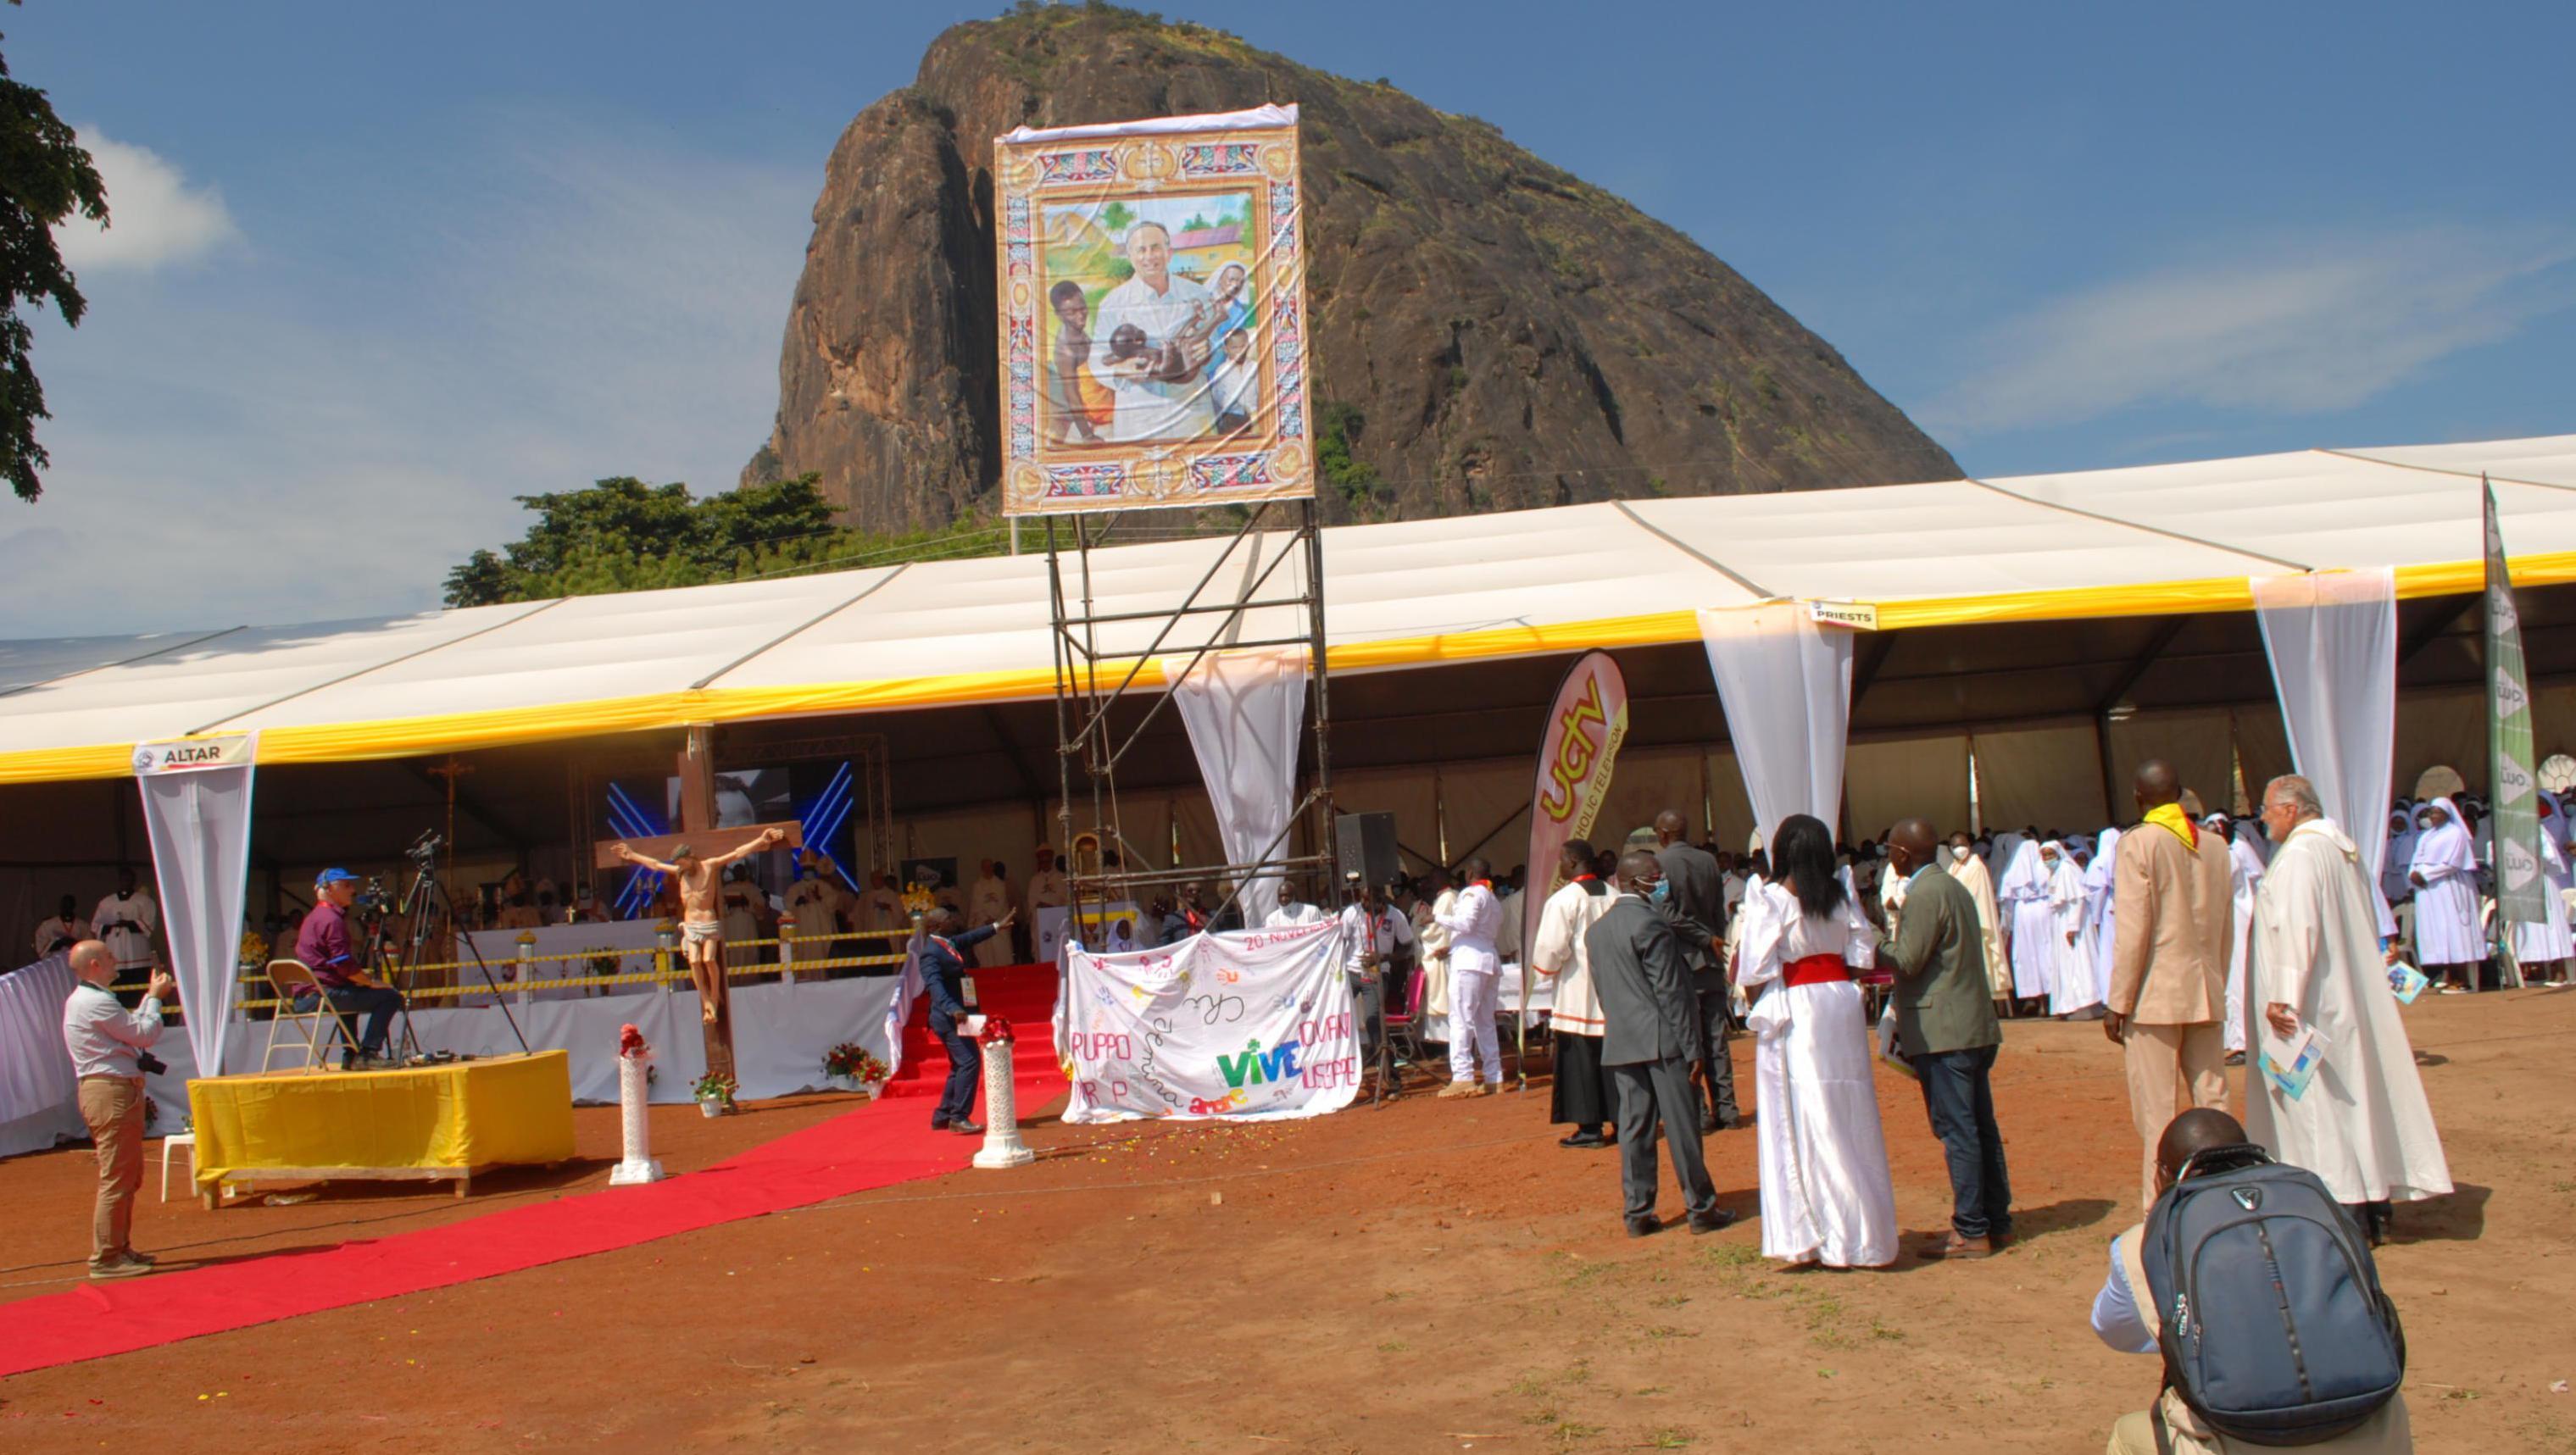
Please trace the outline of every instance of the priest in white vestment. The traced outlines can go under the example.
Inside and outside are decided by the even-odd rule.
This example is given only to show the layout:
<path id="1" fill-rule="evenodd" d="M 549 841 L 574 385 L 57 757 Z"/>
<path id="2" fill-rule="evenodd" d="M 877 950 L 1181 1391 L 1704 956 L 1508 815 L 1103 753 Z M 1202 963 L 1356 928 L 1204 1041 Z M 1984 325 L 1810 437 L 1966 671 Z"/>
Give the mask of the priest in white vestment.
<path id="1" fill-rule="evenodd" d="M 2232 833 L 2227 815 L 2209 814 L 2202 826 L 2222 835 L 2229 848 L 2231 901 L 2233 908 L 2234 939 L 2231 946 L 2222 1039 L 2232 1064 L 2242 1063 L 2247 1049 L 2247 1019 L 2244 1012 L 2252 925 L 2252 907 L 2266 867 L 2263 855 L 2242 836 Z"/>
<path id="2" fill-rule="evenodd" d="M 2475 988 L 2479 964 L 2486 956 L 2485 938 L 2481 928 L 2474 842 L 2456 798 L 2427 801 L 2418 817 L 2419 831 L 2410 864 L 2409 881 L 2414 887 L 2415 933 L 2420 969 L 2439 982 L 2443 993 L 2461 993 Z"/>
<path id="3" fill-rule="evenodd" d="M 2024 1002 L 2049 996 L 2064 941 L 2056 926 L 2050 899 L 2050 871 L 2043 859 L 2039 842 L 2025 839 L 2016 844 L 1996 891 L 2000 909 L 2008 923 L 2013 997 Z"/>
<path id="4" fill-rule="evenodd" d="M 2322 813 L 2312 786 L 2302 777 L 2274 779 L 2265 792 L 2264 822 L 2280 842 L 2256 898 L 2255 965 L 2247 1027 L 2263 1045 L 2277 1050 L 2303 1027 L 2314 1026 L 2327 1046 L 2317 1073 L 2300 1098 L 2293 1100 L 2260 1075 L 2249 1075 L 2247 1133 L 2283 1162 L 2309 1169 L 2367 1224 L 2375 1242 L 2385 1230 L 2389 1202 L 2438 1197 L 2454 1188 L 2377 941 L 2368 875 L 2355 844 Z"/>
<path id="5" fill-rule="evenodd" d="M 1981 953 L 1992 998 L 2003 1002 L 2011 997 L 2011 966 L 2003 947 L 2001 926 L 1992 877 L 1969 835 L 1963 832 L 1951 836 L 1949 861 L 1944 868 L 1967 889 L 1976 906 L 1979 919 Z"/>
<path id="6" fill-rule="evenodd" d="M 1007 868 L 1001 861 L 984 861 L 982 874 L 969 891 L 967 909 L 970 924 L 992 924 L 1001 922 L 1015 905 L 1014 894 L 1007 880 Z M 980 968 L 998 968 L 1012 964 L 1015 959 L 1012 934 L 1006 931 L 985 938 L 974 947 L 975 963 Z"/>
<path id="7" fill-rule="evenodd" d="M 2063 843 L 2050 841 L 2041 845 L 2050 915 L 2050 940 L 2054 957 L 2053 973 L 2049 983 L 2050 1015 L 2064 1019 L 2105 1000 L 2105 987 L 2093 974 L 2093 957 L 2084 949 L 2082 934 L 2087 916 L 2085 875 Z"/>
<path id="8" fill-rule="evenodd" d="M 1754 997 L 1747 1024 L 1755 1037 L 1762 1254 L 1793 1266 L 1814 1263 L 1840 1268 L 1883 1266 L 1895 1258 L 1897 1227 L 1892 1184 L 1873 1081 L 1873 1054 L 1859 986 L 1852 973 L 1875 965 L 1877 935 L 1835 872 L 1831 832 L 1813 816 L 1795 815 L 1781 824 L 1770 860 L 1775 880 L 1748 894 L 1736 982 Z"/>

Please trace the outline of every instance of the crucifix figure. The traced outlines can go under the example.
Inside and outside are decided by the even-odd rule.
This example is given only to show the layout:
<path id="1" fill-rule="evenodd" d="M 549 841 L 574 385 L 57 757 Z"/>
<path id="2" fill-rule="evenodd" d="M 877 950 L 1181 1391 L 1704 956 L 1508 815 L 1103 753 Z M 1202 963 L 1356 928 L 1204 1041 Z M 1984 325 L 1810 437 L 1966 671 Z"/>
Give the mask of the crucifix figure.
<path id="1" fill-rule="evenodd" d="M 595 845 L 595 866 L 603 869 L 632 864 L 674 877 L 681 901 L 683 953 L 700 1000 L 708 1071 L 731 1082 L 734 1076 L 732 1031 L 718 891 L 723 867 L 775 845 L 802 848 L 802 826 L 794 822 L 714 828 L 715 778 L 709 728 L 690 728 L 687 749 L 679 756 L 680 824 L 676 833 L 635 841 L 607 841 Z"/>

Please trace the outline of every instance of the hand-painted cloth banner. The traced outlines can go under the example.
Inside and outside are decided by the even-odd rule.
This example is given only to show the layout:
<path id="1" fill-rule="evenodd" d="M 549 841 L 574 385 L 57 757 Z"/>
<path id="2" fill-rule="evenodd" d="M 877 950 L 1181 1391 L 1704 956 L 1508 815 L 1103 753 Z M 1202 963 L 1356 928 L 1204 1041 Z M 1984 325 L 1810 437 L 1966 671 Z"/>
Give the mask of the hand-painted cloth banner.
<path id="1" fill-rule="evenodd" d="M 2499 936 L 2505 923 L 2542 924 L 2548 919 L 2545 895 L 2551 893 L 2542 870 L 2532 707 L 2515 601 L 2491 483 L 2482 480 L 2486 553 L 2486 651 L 2493 824 L 2492 831 Z"/>
<path id="2" fill-rule="evenodd" d="M 1109 955 L 1068 948 L 1062 1048 L 1073 1084 L 1064 1121 L 1081 1123 L 1140 1118 L 1287 1119 L 1325 1114 L 1351 1104 L 1361 1071 L 1343 924 L 1337 919 L 1279 930 L 1201 935 L 1158 949 Z"/>
<path id="3" fill-rule="evenodd" d="M 1004 513 L 1012 517 L 1307 498 L 1315 492 L 1307 388 L 1307 323 L 1299 194 L 1298 107 L 1287 104 L 1231 113 L 1037 130 L 1024 127 L 995 139 L 994 170 L 998 183 L 997 273 L 1005 430 Z"/>
<path id="4" fill-rule="evenodd" d="M 1565 676 L 1548 715 L 1538 757 L 1527 866 L 1531 888 L 1523 897 L 1523 945 L 1535 944 L 1539 919 L 1547 899 L 1561 881 L 1559 857 L 1568 840 L 1589 837 L 1609 790 L 1615 757 L 1628 729 L 1627 696 L 1622 673 L 1609 653 L 1595 651 L 1581 658 Z"/>

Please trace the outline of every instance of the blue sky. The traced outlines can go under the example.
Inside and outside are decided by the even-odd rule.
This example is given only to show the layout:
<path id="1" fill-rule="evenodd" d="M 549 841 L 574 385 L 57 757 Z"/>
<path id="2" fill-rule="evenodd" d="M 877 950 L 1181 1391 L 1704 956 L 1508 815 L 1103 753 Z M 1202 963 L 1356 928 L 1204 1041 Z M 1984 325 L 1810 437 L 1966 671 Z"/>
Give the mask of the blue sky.
<path id="1" fill-rule="evenodd" d="M 910 79 L 931 36 L 988 5 L 195 5 L 35 0 L 0 15 L 9 65 L 100 146 L 119 226 L 70 243 L 93 313 L 77 332 L 45 327 L 36 353 L 56 417 L 40 434 L 56 458 L 39 506 L 0 499 L 0 637 L 355 616 L 428 607 L 449 564 L 522 528 L 512 497 L 623 473 L 723 487 L 769 428 L 781 332 L 829 148 L 857 110 Z M 1314 3 L 1163 5 L 1324 69 L 1393 81 L 1445 110 L 1468 113 L 1690 234 L 1788 307 L 1980 475 L 2087 468 L 2328 444 L 2369 445 L 2576 432 L 2576 102 L 2563 76 L 2576 22 L 2568 6 L 1562 5 Z"/>

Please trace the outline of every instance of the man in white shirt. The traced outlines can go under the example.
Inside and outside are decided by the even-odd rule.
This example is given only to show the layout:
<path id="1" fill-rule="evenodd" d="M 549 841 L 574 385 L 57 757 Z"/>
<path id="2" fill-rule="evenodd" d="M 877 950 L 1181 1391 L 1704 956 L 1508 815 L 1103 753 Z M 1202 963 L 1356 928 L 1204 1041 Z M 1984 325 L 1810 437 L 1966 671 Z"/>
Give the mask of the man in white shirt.
<path id="1" fill-rule="evenodd" d="M 119 978 L 131 979 L 152 965 L 159 927 L 158 909 L 151 895 L 138 887 L 136 872 L 130 868 L 120 869 L 118 892 L 101 900 L 92 917 L 96 933 L 114 955 Z"/>
<path id="2" fill-rule="evenodd" d="M 1497 1093 L 1503 1080 L 1495 1015 L 1500 963 L 1494 942 L 1500 926 L 1500 905 L 1492 889 L 1489 863 L 1473 856 L 1460 866 L 1464 883 L 1448 912 L 1435 911 L 1435 921 L 1449 934 L 1451 1085 L 1438 1094 L 1445 1098 Z M 1487 1076 L 1481 1091 L 1477 1084 L 1480 1056 Z"/>
<path id="3" fill-rule="evenodd" d="M 161 1036 L 163 1001 L 175 997 L 175 982 L 167 972 L 154 967 L 144 999 L 133 1012 L 126 1012 L 109 989 L 120 970 L 111 947 L 97 940 L 82 940 L 71 949 L 69 963 L 78 981 L 65 1005 L 63 1035 L 78 1083 L 78 1104 L 93 1138 L 99 1169 L 89 1276 L 102 1281 L 151 1273 L 154 1260 L 130 1248 L 133 1199 L 143 1179 L 145 1118 L 144 1080 L 138 1054 Z"/>
<path id="4" fill-rule="evenodd" d="M 1318 905 L 1302 901 L 1297 882 L 1291 879 L 1283 879 L 1281 883 L 1279 905 L 1264 920 L 1261 928 L 1268 929 L 1295 927 L 1320 922 L 1325 914 Z"/>
<path id="5" fill-rule="evenodd" d="M 67 893 L 59 900 L 58 915 L 39 924 L 33 938 L 35 955 L 40 961 L 67 950 L 73 945 L 92 936 L 91 922 L 79 916 L 76 897 Z"/>
<path id="6" fill-rule="evenodd" d="M 1102 297 L 1093 330 L 1094 351 L 1090 365 L 1091 375 L 1112 392 L 1114 404 L 1109 439 L 1118 442 L 1192 439 L 1209 433 L 1215 416 L 1201 372 L 1210 354 L 1206 333 L 1215 323 L 1219 306 L 1203 284 L 1169 272 L 1171 245 L 1167 229 L 1155 222 L 1139 222 L 1128 229 L 1123 248 L 1134 275 Z"/>
<path id="7" fill-rule="evenodd" d="M 1383 1003 L 1387 972 L 1394 963 L 1399 948 L 1414 943 L 1409 918 L 1389 906 L 1381 886 L 1357 884 L 1358 875 L 1351 875 L 1359 897 L 1342 911 L 1341 918 L 1348 931 L 1349 959 L 1345 968 L 1354 985 L 1362 1034 L 1363 1058 L 1374 1068 L 1383 1032 Z"/>

